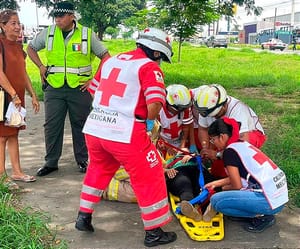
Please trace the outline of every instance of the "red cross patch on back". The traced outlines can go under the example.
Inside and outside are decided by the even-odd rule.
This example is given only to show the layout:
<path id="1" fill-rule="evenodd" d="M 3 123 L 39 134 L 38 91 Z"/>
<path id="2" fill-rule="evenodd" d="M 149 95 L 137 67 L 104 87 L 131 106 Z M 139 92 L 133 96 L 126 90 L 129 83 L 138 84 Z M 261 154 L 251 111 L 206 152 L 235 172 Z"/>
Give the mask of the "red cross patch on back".
<path id="1" fill-rule="evenodd" d="M 119 73 L 120 73 L 121 69 L 119 68 L 113 68 L 109 75 L 107 79 L 103 78 L 101 78 L 99 87 L 98 88 L 99 91 L 102 91 L 102 96 L 100 102 L 100 104 L 105 106 L 109 106 L 109 103 L 110 99 L 113 95 L 121 97 L 123 97 L 127 85 L 125 83 L 119 82 L 117 81 Z"/>

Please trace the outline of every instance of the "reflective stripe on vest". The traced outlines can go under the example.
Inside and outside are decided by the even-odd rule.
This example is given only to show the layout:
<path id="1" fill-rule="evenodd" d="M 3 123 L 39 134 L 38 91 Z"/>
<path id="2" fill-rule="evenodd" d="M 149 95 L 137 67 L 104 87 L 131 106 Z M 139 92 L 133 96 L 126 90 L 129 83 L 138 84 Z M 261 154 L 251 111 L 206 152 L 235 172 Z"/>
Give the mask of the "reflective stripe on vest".
<path id="1" fill-rule="evenodd" d="M 82 53 L 86 55 L 88 51 L 88 43 L 87 45 L 88 37 L 88 31 L 87 27 L 83 27 L 82 30 Z"/>
<path id="2" fill-rule="evenodd" d="M 47 50 L 50 51 L 52 50 L 53 44 L 54 36 L 56 25 L 52 25 L 51 27 L 50 25 L 50 29 L 48 37 L 48 43 Z"/>
<path id="3" fill-rule="evenodd" d="M 54 88 L 61 88 L 66 82 L 70 88 L 76 88 L 92 78 L 92 66 L 91 64 L 94 57 L 91 50 L 91 42 L 92 30 L 79 24 L 77 26 L 70 35 L 66 42 L 63 36 L 63 32 L 59 28 L 54 25 L 49 26 L 48 35 L 47 34 L 46 53 L 48 71 L 47 82 Z"/>
<path id="4" fill-rule="evenodd" d="M 82 49 L 81 47 L 82 54 L 85 54 L 85 56 L 88 52 L 88 28 L 86 27 L 82 27 L 82 34 L 81 39 Z M 52 25 L 51 27 L 50 25 L 50 29 L 48 37 L 48 43 L 47 50 L 50 51 L 53 49 L 53 44 L 54 36 L 56 25 Z"/>
<path id="5" fill-rule="evenodd" d="M 83 67 L 77 68 L 72 68 L 66 67 L 68 68 L 62 67 L 57 67 L 53 66 L 48 68 L 48 73 L 70 73 L 80 75 L 90 74 L 92 70 L 92 66 Z"/>

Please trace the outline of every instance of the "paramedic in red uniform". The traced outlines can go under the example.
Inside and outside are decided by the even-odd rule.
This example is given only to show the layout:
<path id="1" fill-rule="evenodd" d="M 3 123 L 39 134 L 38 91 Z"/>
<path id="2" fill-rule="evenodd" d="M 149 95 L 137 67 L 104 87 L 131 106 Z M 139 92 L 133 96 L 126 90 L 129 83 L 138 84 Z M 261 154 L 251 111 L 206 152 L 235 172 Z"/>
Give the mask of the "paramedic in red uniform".
<path id="1" fill-rule="evenodd" d="M 140 208 L 145 231 L 144 245 L 150 247 L 175 241 L 177 237 L 174 232 L 164 232 L 161 227 L 171 221 L 171 214 L 169 208 L 164 172 L 160 157 L 155 147 L 146 132 L 146 120 L 154 120 L 165 103 L 166 94 L 163 75 L 159 65 L 161 61 L 171 62 L 172 50 L 169 37 L 163 31 L 153 28 L 148 28 L 140 33 L 136 42 L 137 49 L 129 52 L 123 53 L 108 59 L 102 66 L 95 76 L 90 86 L 90 92 L 94 94 L 93 109 L 88 117 L 83 130 L 85 134 L 90 160 L 87 172 L 83 184 L 80 200 L 80 208 L 75 227 L 79 230 L 94 232 L 91 222 L 94 205 L 99 202 L 104 191 L 121 164 L 130 175 L 130 180 Z"/>

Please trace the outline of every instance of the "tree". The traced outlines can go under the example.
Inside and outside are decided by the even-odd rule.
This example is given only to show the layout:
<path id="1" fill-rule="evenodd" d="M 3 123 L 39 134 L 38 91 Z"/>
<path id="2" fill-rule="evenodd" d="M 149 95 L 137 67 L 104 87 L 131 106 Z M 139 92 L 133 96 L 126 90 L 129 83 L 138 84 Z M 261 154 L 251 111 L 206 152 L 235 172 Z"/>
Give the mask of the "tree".
<path id="1" fill-rule="evenodd" d="M 95 0 L 70 0 L 70 2 L 73 2 L 77 11 L 81 15 L 80 23 L 87 26 L 92 27 L 95 32 L 97 33 L 101 41 L 103 39 L 103 35 L 107 27 L 116 28 L 124 20 L 132 15 L 139 10 L 146 8 L 146 0 L 105 0 L 101 1 Z M 59 0 L 34 0 L 38 7 L 44 7 L 50 12 L 54 5 Z M 4 1 L 0 1 L 0 7 L 7 8 L 11 6 L 15 9 L 17 5 L 18 0 L 8 0 Z M 32 0 L 22 0 L 25 1 L 34 1 Z"/>
<path id="2" fill-rule="evenodd" d="M 155 0 L 151 1 L 159 12 L 160 17 L 157 23 L 157 25 L 173 33 L 179 42 L 178 61 L 180 61 L 181 53 L 181 49 L 182 43 L 185 39 L 189 38 L 194 35 L 197 31 L 197 27 L 200 25 L 208 24 L 219 19 L 222 15 L 229 16 L 233 16 L 235 4 L 241 5 L 245 4 L 245 8 L 249 14 L 253 12 L 258 15 L 261 12 L 262 8 L 254 6 L 255 0 L 219 0 L 215 1 L 207 0 Z"/>
<path id="3" fill-rule="evenodd" d="M 16 0 L 3 0 L 1 1 L 0 2 L 0 10 L 6 9 L 10 9 L 19 10 L 19 5 L 18 5 Z"/>
<path id="4" fill-rule="evenodd" d="M 116 39 L 120 30 L 119 28 L 108 27 L 106 30 L 106 33 L 111 36 L 112 39 Z"/>
<path id="5" fill-rule="evenodd" d="M 89 1 L 83 0 L 73 0 L 76 5 L 77 9 L 81 16 L 81 24 L 89 26 L 93 28 L 95 32 L 98 32 L 98 35 L 101 41 L 103 39 L 103 35 L 107 27 L 111 27 L 116 28 L 124 20 L 132 15 L 139 10 L 146 8 L 146 0 L 111 0 L 101 1 L 93 0 Z"/>
<path id="6" fill-rule="evenodd" d="M 175 36 L 179 43 L 178 62 L 180 61 L 182 44 L 184 40 L 194 35 L 197 31 L 197 27 L 202 24 L 209 23 L 219 18 L 217 7 L 219 7 L 213 3 L 209 0 L 192 0 L 188 1 L 180 0 L 156 0 L 158 1 L 153 1 L 156 7 L 156 9 L 160 10 L 160 17 L 158 25 L 164 29 L 169 31 Z"/>

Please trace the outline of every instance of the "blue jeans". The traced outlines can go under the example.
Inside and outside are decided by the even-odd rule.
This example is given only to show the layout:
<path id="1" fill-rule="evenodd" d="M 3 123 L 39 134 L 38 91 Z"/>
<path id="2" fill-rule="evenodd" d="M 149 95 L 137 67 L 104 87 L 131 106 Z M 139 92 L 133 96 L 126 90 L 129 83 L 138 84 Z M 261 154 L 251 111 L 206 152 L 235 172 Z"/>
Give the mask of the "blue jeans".
<path id="1" fill-rule="evenodd" d="M 219 192 L 212 195 L 210 201 L 212 206 L 215 211 L 220 212 L 227 216 L 244 217 L 254 217 L 257 215 L 271 215 L 275 214 L 279 212 L 283 209 L 284 205 L 272 210 L 268 202 L 263 193 L 259 192 L 236 190 L 229 191 Z"/>

